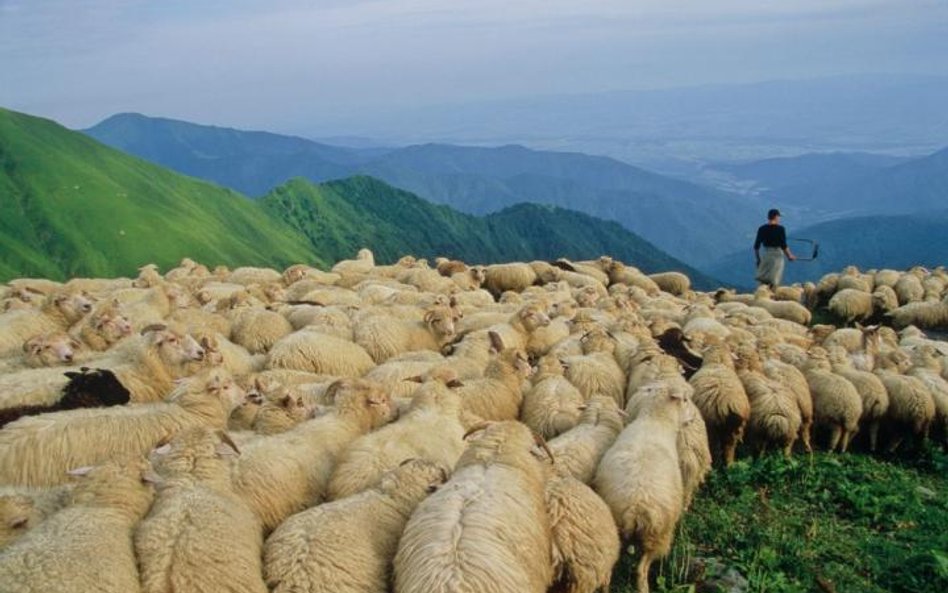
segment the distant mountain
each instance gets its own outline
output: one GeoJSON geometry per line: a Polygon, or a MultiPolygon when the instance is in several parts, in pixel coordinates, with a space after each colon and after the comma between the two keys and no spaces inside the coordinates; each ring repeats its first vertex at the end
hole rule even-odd
{"type": "Polygon", "coordinates": [[[186,255],[210,264],[284,265],[291,262],[316,260],[303,236],[264,215],[258,206],[234,191],[181,175],[110,148],[48,120],[0,109],[0,277],[36,275],[53,278],[88,275],[107,276],[135,274],[136,268],[151,261],[162,266],[174,265],[186,255]]]}
{"type": "Polygon", "coordinates": [[[586,259],[608,254],[651,271],[677,269],[690,274],[698,287],[711,288],[713,282],[618,225],[576,212],[524,204],[481,219],[430,203],[372,178],[358,177],[316,186],[298,178],[276,189],[256,203],[231,190],[187,177],[107,147],[82,134],[68,130],[51,121],[0,109],[0,262],[0,281],[19,276],[65,277],[132,275],[139,266],[151,261],[166,269],[187,255],[208,264],[284,266],[298,261],[326,266],[366,245],[374,250],[382,263],[410,253],[423,257],[445,255],[477,262],[563,258],[586,259]]]}
{"type": "Polygon", "coordinates": [[[791,157],[775,158],[739,163],[724,163],[712,165],[713,168],[731,173],[740,179],[754,181],[760,191],[773,192],[798,186],[809,186],[857,180],[889,167],[906,162],[906,158],[879,154],[834,152],[832,153],[809,153],[791,157]]]}
{"type": "MultiPolygon", "coordinates": [[[[140,114],[126,113],[114,115],[83,132],[108,145],[182,173],[212,181],[252,196],[260,195],[295,175],[320,180],[343,177],[351,173],[354,167],[365,158],[359,150],[327,145],[300,138],[262,132],[242,131],[212,126],[203,126],[177,120],[147,117],[140,114]]],[[[379,150],[369,150],[367,154],[374,155],[379,150]]]]}
{"type": "Polygon", "coordinates": [[[487,214],[524,201],[551,204],[614,220],[676,257],[699,267],[744,242],[761,213],[739,197],[658,175],[609,158],[572,153],[534,151],[517,145],[488,148],[430,144],[391,150],[378,149],[358,152],[348,148],[329,151],[326,146],[298,139],[125,115],[113,117],[86,132],[118,148],[186,173],[210,179],[246,193],[254,194],[297,175],[315,182],[352,174],[370,174],[434,202],[443,203],[472,214],[487,214]]]}
{"type": "Polygon", "coordinates": [[[670,162],[744,160],[812,151],[880,151],[895,149],[923,152],[948,144],[944,105],[948,104],[948,77],[881,74],[864,74],[799,80],[778,80],[745,84],[723,84],[652,90],[631,90],[540,96],[460,104],[426,105],[328,121],[315,112],[310,119],[314,129],[301,132],[316,134],[339,133],[365,135],[396,143],[446,142],[470,144],[522,144],[533,148],[563,150],[605,155],[660,171],[670,162]]]}
{"type": "MultiPolygon", "coordinates": [[[[839,270],[848,265],[856,265],[863,269],[884,267],[902,269],[917,265],[935,266],[948,264],[948,241],[945,234],[948,227],[948,209],[913,215],[856,217],[831,221],[798,230],[788,229],[788,235],[817,240],[820,244],[820,253],[816,261],[787,263],[785,270],[785,283],[817,279],[826,273],[839,270]]],[[[753,285],[753,255],[749,243],[747,249],[728,255],[709,267],[712,274],[726,283],[744,287],[753,285]]],[[[803,244],[791,243],[790,248],[798,255],[809,256],[808,248],[803,244]]]]}
{"type": "Polygon", "coordinates": [[[445,206],[433,205],[406,191],[394,188],[377,179],[362,176],[317,185],[301,178],[293,179],[264,196],[260,202],[269,213],[280,218],[308,237],[314,250],[331,259],[352,256],[351,236],[358,234],[382,261],[390,261],[407,253],[425,257],[440,255],[475,262],[547,260],[559,257],[582,259],[608,254],[648,271],[679,270],[689,275],[697,287],[710,288],[716,285],[715,281],[669,256],[615,223],[607,222],[573,211],[533,204],[519,204],[483,217],[464,214],[445,206]]]}
{"type": "Polygon", "coordinates": [[[948,203],[948,147],[930,155],[883,169],[857,179],[815,186],[788,188],[774,193],[777,197],[800,207],[840,213],[859,214],[899,214],[918,213],[945,208],[948,203]]]}

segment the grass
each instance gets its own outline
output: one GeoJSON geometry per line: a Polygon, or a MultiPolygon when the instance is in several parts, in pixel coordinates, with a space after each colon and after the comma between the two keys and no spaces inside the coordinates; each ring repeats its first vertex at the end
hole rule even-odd
{"type": "MultiPolygon", "coordinates": [[[[850,592],[880,593],[885,592],[908,593],[948,591],[948,456],[931,448],[916,458],[878,458],[859,454],[798,456],[788,460],[776,455],[753,461],[742,460],[727,470],[714,470],[680,525],[671,554],[652,572],[659,592],[714,591],[712,574],[697,575],[691,569],[694,558],[715,559],[724,567],[732,567],[748,580],[746,591],[755,593],[850,592]]],[[[614,572],[613,591],[628,593],[634,591],[634,558],[626,552],[614,572]]]]}

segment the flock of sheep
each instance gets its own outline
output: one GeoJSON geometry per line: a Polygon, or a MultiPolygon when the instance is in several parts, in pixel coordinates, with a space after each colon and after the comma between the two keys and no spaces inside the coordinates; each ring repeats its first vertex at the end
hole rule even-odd
{"type": "Polygon", "coordinates": [[[327,272],[298,264],[285,270],[207,268],[188,259],[163,275],[151,264],[135,279],[14,280],[0,289],[0,585],[7,592],[160,592],[491,593],[607,590],[623,539],[637,550],[637,591],[648,592],[650,564],[669,551],[678,521],[714,464],[727,467],[738,454],[907,447],[948,437],[948,348],[923,333],[948,327],[948,274],[943,269],[863,272],[850,268],[814,284],[746,294],[694,292],[682,273],[647,274],[610,258],[474,266],[439,258],[434,267],[408,256],[393,265],[378,265],[365,249],[327,272]],[[811,312],[824,307],[857,327],[811,326],[811,312]]]}

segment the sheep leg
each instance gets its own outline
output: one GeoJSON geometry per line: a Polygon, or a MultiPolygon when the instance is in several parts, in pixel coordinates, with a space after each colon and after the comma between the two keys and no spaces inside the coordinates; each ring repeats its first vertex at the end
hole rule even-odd
{"type": "Polygon", "coordinates": [[[849,444],[851,440],[855,435],[857,431],[852,431],[844,430],[842,435],[841,448],[841,452],[844,453],[847,451],[849,444]]]}
{"type": "Polygon", "coordinates": [[[643,551],[642,556],[638,564],[637,573],[637,593],[649,593],[649,572],[652,561],[651,554],[647,552],[643,551]]]}
{"type": "Polygon", "coordinates": [[[841,426],[835,425],[832,430],[830,441],[828,449],[829,452],[834,452],[839,445],[843,434],[843,430],[841,426]]]}
{"type": "Polygon", "coordinates": [[[811,444],[812,423],[806,423],[801,425],[800,433],[800,437],[803,443],[804,448],[805,452],[809,453],[813,453],[812,442],[811,444]]]}
{"type": "Polygon", "coordinates": [[[874,421],[869,425],[869,429],[870,451],[873,452],[877,451],[878,436],[880,424],[878,421],[874,421]]]}

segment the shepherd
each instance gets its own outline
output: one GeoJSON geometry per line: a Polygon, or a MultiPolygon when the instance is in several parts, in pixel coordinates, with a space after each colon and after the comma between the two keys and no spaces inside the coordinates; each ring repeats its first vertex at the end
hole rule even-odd
{"type": "Polygon", "coordinates": [[[767,214],[768,222],[759,227],[753,247],[757,266],[755,280],[761,285],[766,285],[773,289],[779,286],[782,278],[784,267],[784,255],[788,261],[796,261],[796,256],[792,254],[787,245],[786,233],[784,227],[779,224],[781,215],[779,209],[770,209],[767,214]],[[761,257],[760,246],[764,246],[764,252],[761,257]]]}

